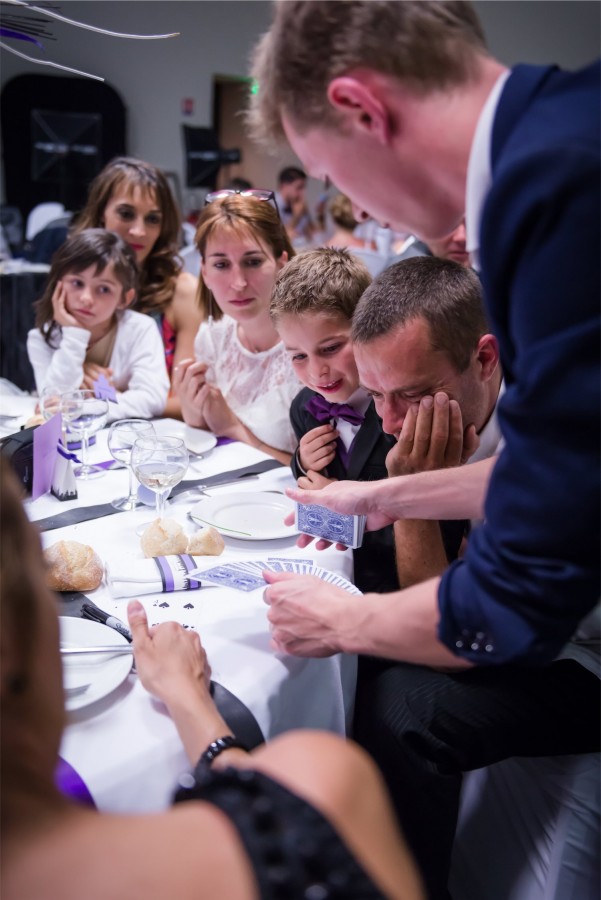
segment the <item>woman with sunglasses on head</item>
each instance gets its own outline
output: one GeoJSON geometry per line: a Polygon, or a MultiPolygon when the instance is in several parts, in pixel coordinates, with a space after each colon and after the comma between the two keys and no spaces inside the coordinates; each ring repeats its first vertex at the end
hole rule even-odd
{"type": "Polygon", "coordinates": [[[382,781],[366,753],[339,737],[319,732],[290,732],[248,754],[232,735],[210,696],[210,667],[197,634],[169,621],[149,630],[143,606],[135,600],[128,609],[138,676],[146,689],[165,704],[179,732],[195,774],[182,776],[174,808],[146,815],[102,813],[69,799],[56,788],[55,774],[65,717],[56,599],[48,588],[39,537],[19,502],[18,483],[3,458],[0,462],[0,538],[3,550],[0,560],[0,684],[2,900],[41,898],[48,900],[127,900],[131,898],[191,900],[263,900],[317,898],[361,900],[422,900],[417,876],[397,828],[382,781]]]}
{"type": "Polygon", "coordinates": [[[296,443],[289,419],[290,403],[301,387],[269,315],[270,296],[277,275],[294,252],[278,214],[273,192],[256,190],[237,191],[225,190],[210,194],[198,222],[195,241],[202,259],[199,287],[200,304],[204,317],[195,342],[196,361],[189,359],[180,363],[173,375],[173,386],[181,400],[183,417],[187,424],[247,443],[288,464],[296,443]]]}
{"type": "MultiPolygon", "coordinates": [[[[140,273],[139,289],[133,307],[136,311],[149,314],[156,320],[162,336],[168,373],[171,377],[173,367],[193,352],[194,341],[201,319],[196,297],[198,283],[196,277],[184,271],[178,257],[180,230],[180,217],[165,175],[157,167],[138,159],[119,157],[110,161],[91,183],[86,205],[78,216],[73,231],[102,227],[121,236],[134,250],[140,273]]],[[[181,418],[181,407],[178,397],[171,391],[163,415],[181,418]]],[[[107,370],[103,373],[110,380],[111,372],[107,370]]]]}

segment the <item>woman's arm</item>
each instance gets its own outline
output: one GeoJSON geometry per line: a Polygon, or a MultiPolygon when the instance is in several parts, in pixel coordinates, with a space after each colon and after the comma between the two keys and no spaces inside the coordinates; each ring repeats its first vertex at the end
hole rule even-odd
{"type": "MultiPolygon", "coordinates": [[[[128,603],[128,618],[132,634],[137,673],[147,691],[165,703],[177,729],[191,764],[195,766],[201,754],[213,740],[232,733],[230,728],[220,714],[210,694],[210,670],[205,651],[196,632],[186,630],[174,622],[165,623],[150,631],[145,610],[139,601],[135,600],[128,603]]],[[[241,758],[245,762],[248,755],[236,747],[219,755],[219,766],[225,757],[229,761],[241,758]]]]}
{"type": "Polygon", "coordinates": [[[231,438],[242,442],[254,447],[271,456],[286,466],[290,466],[291,454],[274,447],[261,440],[248,426],[244,424],[232,410],[219,389],[210,385],[204,385],[199,392],[199,399],[207,426],[213,433],[231,438]]]}
{"type": "Polygon", "coordinates": [[[165,363],[162,340],[154,322],[149,316],[128,310],[119,319],[117,335],[111,361],[111,367],[113,371],[113,382],[117,390],[117,403],[109,403],[109,421],[127,417],[152,418],[162,415],[169,388],[169,383],[165,363]]]}
{"type": "MultiPolygon", "coordinates": [[[[194,342],[202,320],[201,312],[197,302],[198,280],[194,275],[186,272],[181,272],[177,279],[175,291],[171,303],[164,314],[175,333],[175,342],[172,373],[183,359],[194,358],[194,342]]],[[[163,414],[168,417],[182,419],[183,415],[181,403],[181,399],[172,386],[163,414]]]]}

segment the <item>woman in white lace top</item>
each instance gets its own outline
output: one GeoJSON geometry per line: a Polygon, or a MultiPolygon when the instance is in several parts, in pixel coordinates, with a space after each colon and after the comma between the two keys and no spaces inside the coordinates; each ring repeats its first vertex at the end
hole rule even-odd
{"type": "Polygon", "coordinates": [[[180,399],[185,423],[251,444],[287,464],[296,443],[289,419],[290,403],[301,387],[269,315],[270,296],[277,274],[294,252],[274,206],[268,200],[270,192],[258,192],[266,198],[260,199],[249,192],[243,194],[218,192],[216,198],[206,205],[199,219],[195,241],[203,260],[199,288],[200,303],[205,315],[195,341],[196,360],[183,360],[174,372],[173,383],[180,399]]]}

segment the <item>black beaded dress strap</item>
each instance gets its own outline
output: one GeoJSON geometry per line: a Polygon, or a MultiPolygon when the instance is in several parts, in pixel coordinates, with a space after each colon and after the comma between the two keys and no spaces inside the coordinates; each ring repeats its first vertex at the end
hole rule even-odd
{"type": "Polygon", "coordinates": [[[193,775],[184,775],[173,801],[200,800],[214,804],[228,816],[238,831],[254,870],[261,900],[375,900],[387,900],[355,859],[325,817],[307,802],[264,774],[256,771],[230,768],[214,771],[199,765],[193,775]]]}

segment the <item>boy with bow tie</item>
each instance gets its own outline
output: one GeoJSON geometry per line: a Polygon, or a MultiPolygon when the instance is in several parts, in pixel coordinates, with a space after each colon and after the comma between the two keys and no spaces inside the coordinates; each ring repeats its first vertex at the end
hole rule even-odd
{"type": "MultiPolygon", "coordinates": [[[[321,248],[298,255],[286,265],[278,277],[272,295],[270,312],[276,328],[290,356],[296,375],[305,386],[291,403],[290,418],[299,443],[290,465],[300,487],[316,490],[333,480],[377,480],[389,477],[384,460],[396,442],[393,436],[384,434],[371,397],[360,386],[351,339],[351,323],[354,310],[371,277],[363,262],[344,249],[321,248]]],[[[361,548],[354,551],[355,582],[362,591],[390,591],[398,589],[392,528],[366,534],[361,548]]]]}

